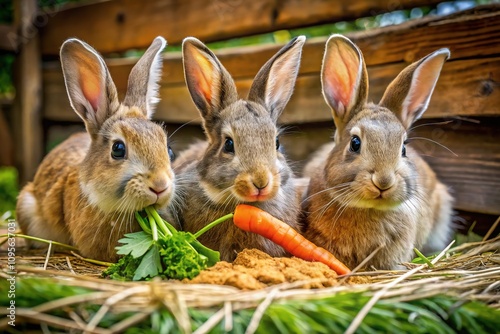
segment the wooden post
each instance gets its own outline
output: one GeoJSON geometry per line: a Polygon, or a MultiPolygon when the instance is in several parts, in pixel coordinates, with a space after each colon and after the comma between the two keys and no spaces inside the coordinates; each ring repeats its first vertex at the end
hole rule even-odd
{"type": "Polygon", "coordinates": [[[41,61],[39,33],[36,23],[36,16],[38,11],[37,0],[16,0],[14,4],[14,23],[18,28],[18,53],[16,61],[15,77],[15,84],[16,94],[14,106],[14,113],[16,156],[16,164],[19,169],[19,180],[21,185],[33,179],[36,169],[43,155],[43,142],[41,116],[42,95],[41,78],[41,61]]]}

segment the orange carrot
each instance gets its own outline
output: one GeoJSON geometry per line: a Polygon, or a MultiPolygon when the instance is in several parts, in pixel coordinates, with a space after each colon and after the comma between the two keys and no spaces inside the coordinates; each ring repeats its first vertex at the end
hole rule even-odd
{"type": "Polygon", "coordinates": [[[308,261],[316,261],[321,262],[327,265],[338,274],[342,275],[350,273],[350,270],[332,254],[325,249],[317,246],[305,238],[290,226],[266,212],[256,207],[243,204],[239,204],[235,210],[233,220],[234,224],[243,230],[261,235],[279,245],[291,254],[308,261]]]}

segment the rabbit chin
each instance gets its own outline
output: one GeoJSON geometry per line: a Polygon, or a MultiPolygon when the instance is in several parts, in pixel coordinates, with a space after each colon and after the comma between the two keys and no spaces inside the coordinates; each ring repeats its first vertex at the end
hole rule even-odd
{"type": "Polygon", "coordinates": [[[273,187],[267,187],[259,191],[257,190],[250,194],[247,191],[239,191],[235,186],[231,187],[221,190],[205,182],[200,182],[204,191],[205,195],[214,203],[221,204],[236,203],[247,203],[268,201],[276,196],[277,192],[273,187]]]}
{"type": "Polygon", "coordinates": [[[384,198],[370,199],[360,198],[351,202],[349,206],[353,207],[379,210],[384,211],[388,211],[396,209],[404,202],[391,199],[382,199],[384,198]]]}
{"type": "Polygon", "coordinates": [[[169,201],[171,196],[166,193],[164,197],[160,198],[152,194],[144,194],[141,196],[136,196],[125,193],[123,196],[118,198],[112,193],[103,194],[99,192],[91,185],[87,184],[88,185],[82,185],[82,192],[92,206],[99,208],[104,213],[109,214],[120,211],[120,212],[132,214],[137,211],[139,211],[150,205],[155,205],[162,206],[169,201]]]}

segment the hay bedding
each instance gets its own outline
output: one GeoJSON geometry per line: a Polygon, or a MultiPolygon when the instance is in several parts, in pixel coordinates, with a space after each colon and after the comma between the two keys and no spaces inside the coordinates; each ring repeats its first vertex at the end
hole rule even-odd
{"type": "MultiPolygon", "coordinates": [[[[153,280],[149,282],[121,282],[100,278],[103,267],[86,262],[75,254],[36,252],[17,249],[16,260],[16,327],[8,326],[8,318],[0,319],[0,330],[15,332],[20,330],[68,331],[77,333],[156,332],[205,333],[210,332],[261,333],[280,332],[323,332],[372,333],[376,332],[499,333],[500,324],[500,236],[490,240],[458,246],[440,254],[431,269],[427,264],[406,264],[408,270],[394,271],[368,271],[355,273],[349,278],[337,277],[325,265],[308,263],[304,268],[298,259],[275,259],[254,250],[243,252],[233,264],[222,262],[207,270],[191,282],[153,280]],[[264,262],[264,269],[252,274],[251,269],[260,267],[264,262]]],[[[2,266],[0,291],[8,291],[7,270],[2,266]]],[[[10,304],[5,292],[0,295],[1,306],[10,304]]],[[[6,262],[6,251],[1,251],[2,264],[6,262]]],[[[7,313],[3,306],[0,313],[7,313]]]]}

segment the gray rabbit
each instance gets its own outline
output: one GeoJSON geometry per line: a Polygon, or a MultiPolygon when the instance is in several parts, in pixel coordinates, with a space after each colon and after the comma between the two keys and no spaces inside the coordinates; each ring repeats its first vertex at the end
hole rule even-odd
{"type": "MultiPolygon", "coordinates": [[[[183,57],[185,77],[190,94],[203,119],[203,128],[207,137],[206,141],[194,144],[178,156],[173,165],[178,181],[178,193],[180,197],[173,215],[187,231],[196,232],[212,221],[234,210],[238,203],[249,203],[266,211],[297,229],[300,204],[293,181],[294,175],[280,149],[277,121],[292,94],[298,72],[305,37],[301,36],[290,41],[261,68],[254,80],[247,99],[239,99],[233,79],[214,54],[201,42],[194,38],[186,38],[183,43],[183,57]]],[[[199,239],[207,246],[220,251],[222,260],[232,261],[238,252],[246,248],[256,248],[274,256],[282,256],[286,254],[282,248],[263,237],[242,231],[229,222],[210,230],[199,239]]]]}

